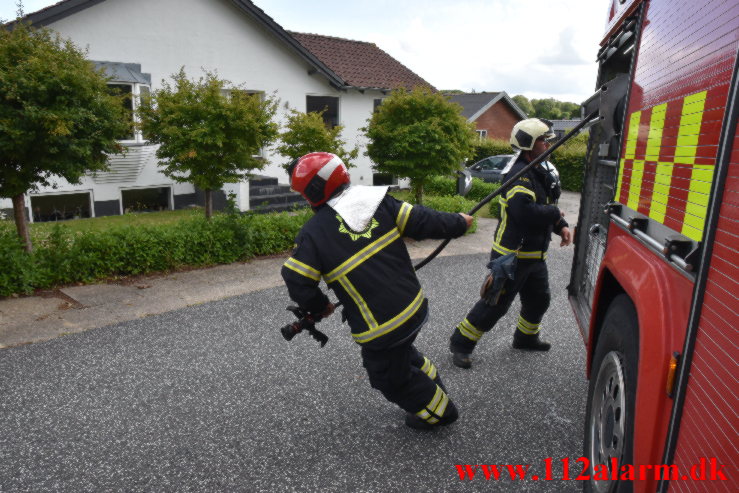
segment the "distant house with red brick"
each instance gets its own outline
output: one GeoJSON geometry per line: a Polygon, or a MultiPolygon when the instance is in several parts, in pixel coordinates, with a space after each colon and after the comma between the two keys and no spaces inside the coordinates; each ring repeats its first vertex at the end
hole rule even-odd
{"type": "Polygon", "coordinates": [[[480,138],[508,140],[513,127],[517,122],[527,118],[526,113],[510,98],[506,92],[491,92],[460,94],[449,95],[449,100],[462,106],[462,114],[470,122],[474,122],[480,138]]]}

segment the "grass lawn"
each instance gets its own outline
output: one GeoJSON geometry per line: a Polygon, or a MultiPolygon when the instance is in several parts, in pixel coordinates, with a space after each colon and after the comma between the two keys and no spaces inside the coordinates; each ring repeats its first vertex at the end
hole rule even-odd
{"type": "MultiPolygon", "coordinates": [[[[55,225],[61,225],[73,232],[100,231],[122,226],[151,225],[170,223],[195,217],[204,217],[204,212],[201,208],[184,210],[132,213],[121,215],[59,221],[44,222],[29,224],[31,234],[44,234],[50,232],[55,225]]],[[[15,224],[12,220],[0,221],[0,230],[5,228],[15,230],[15,224]]]]}

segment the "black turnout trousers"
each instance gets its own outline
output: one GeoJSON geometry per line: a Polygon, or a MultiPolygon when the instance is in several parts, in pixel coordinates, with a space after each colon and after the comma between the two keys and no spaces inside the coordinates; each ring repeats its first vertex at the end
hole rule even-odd
{"type": "Polygon", "coordinates": [[[446,394],[436,367],[413,345],[415,334],[407,340],[390,348],[378,350],[362,347],[361,353],[364,366],[368,374],[371,386],[381,392],[387,400],[396,404],[407,412],[418,416],[433,425],[441,425],[456,419],[457,413],[455,406],[446,394]]]}
{"type": "Polygon", "coordinates": [[[526,334],[533,335],[539,332],[541,320],[549,306],[551,297],[546,262],[541,260],[518,259],[514,280],[507,280],[496,305],[488,305],[484,299],[478,300],[465,319],[457,326],[452,335],[451,342],[452,349],[456,352],[471,353],[482,335],[491,330],[502,316],[507,312],[516,296],[520,293],[521,303],[521,310],[516,329],[526,334]]]}

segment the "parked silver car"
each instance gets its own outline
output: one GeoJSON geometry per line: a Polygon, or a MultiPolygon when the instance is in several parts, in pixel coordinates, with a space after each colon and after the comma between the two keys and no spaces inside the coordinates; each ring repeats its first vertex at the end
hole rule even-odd
{"type": "Polygon", "coordinates": [[[501,182],[502,180],[501,172],[505,167],[508,162],[513,156],[512,154],[506,154],[504,155],[497,155],[487,157],[469,166],[468,169],[473,177],[479,178],[487,182],[501,182]]]}

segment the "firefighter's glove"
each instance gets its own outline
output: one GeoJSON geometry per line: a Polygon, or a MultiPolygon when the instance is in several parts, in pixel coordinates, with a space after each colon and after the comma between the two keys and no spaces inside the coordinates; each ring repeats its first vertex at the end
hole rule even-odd
{"type": "Polygon", "coordinates": [[[326,318],[332,314],[333,314],[334,310],[335,310],[335,306],[333,303],[329,302],[324,309],[318,316],[322,319],[326,318]]]}
{"type": "Polygon", "coordinates": [[[480,294],[485,303],[491,306],[495,306],[498,302],[504,286],[507,280],[513,280],[517,263],[517,258],[515,252],[495,259],[488,263],[487,267],[490,271],[486,277],[481,287],[480,294]]]}

